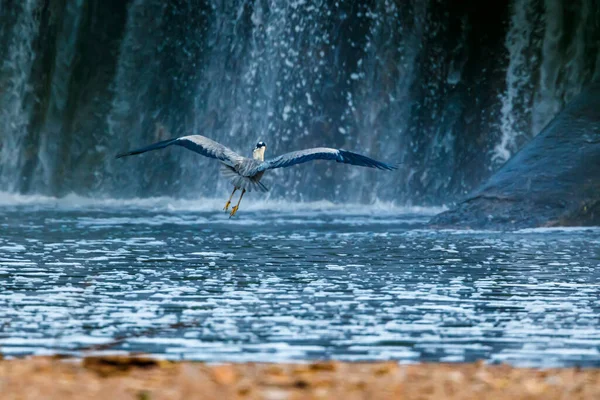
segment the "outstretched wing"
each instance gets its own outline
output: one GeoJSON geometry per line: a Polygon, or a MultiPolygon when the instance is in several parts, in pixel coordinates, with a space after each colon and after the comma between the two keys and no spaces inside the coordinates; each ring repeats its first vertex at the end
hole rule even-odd
{"type": "Polygon", "coordinates": [[[207,157],[218,159],[225,164],[233,167],[244,158],[229,148],[209,138],[199,135],[190,135],[158,142],[151,145],[116,155],[116,158],[139,154],[150,151],[164,148],[173,145],[181,146],[207,157]]]}
{"type": "Polygon", "coordinates": [[[373,159],[363,155],[339,149],[327,148],[315,148],[287,153],[259,164],[254,172],[257,173],[268,169],[283,168],[306,162],[313,160],[335,160],[336,162],[366,167],[375,168],[382,170],[396,170],[397,166],[387,164],[373,159]]]}

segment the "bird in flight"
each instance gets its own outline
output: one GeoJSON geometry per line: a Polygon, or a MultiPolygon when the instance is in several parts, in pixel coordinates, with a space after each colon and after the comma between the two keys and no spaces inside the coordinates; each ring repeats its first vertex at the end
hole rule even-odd
{"type": "Polygon", "coordinates": [[[313,160],[333,160],[342,163],[385,170],[396,170],[397,166],[384,163],[373,159],[366,156],[345,150],[321,147],[287,153],[266,161],[264,157],[266,148],[265,142],[259,141],[254,148],[252,158],[242,156],[222,144],[200,135],[190,135],[162,141],[141,148],[118,154],[116,158],[139,154],[164,148],[173,145],[181,146],[207,157],[219,160],[222,165],[221,171],[224,177],[230,181],[234,188],[223,210],[228,211],[232,198],[237,190],[242,190],[237,205],[231,209],[230,218],[236,214],[244,194],[253,190],[265,192],[269,190],[260,181],[266,171],[271,169],[288,167],[313,160]]]}

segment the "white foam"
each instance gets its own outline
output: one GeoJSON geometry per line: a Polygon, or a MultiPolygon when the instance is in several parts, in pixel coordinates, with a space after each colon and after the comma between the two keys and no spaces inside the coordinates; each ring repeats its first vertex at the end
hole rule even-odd
{"type": "Polygon", "coordinates": [[[0,265],[7,266],[33,266],[37,265],[36,263],[28,261],[22,261],[16,260],[14,261],[0,261],[0,265]]]}
{"type": "Polygon", "coordinates": [[[14,244],[10,245],[0,246],[0,253],[1,251],[16,252],[23,252],[26,250],[25,246],[21,245],[14,244]]]}
{"type": "Polygon", "coordinates": [[[208,258],[226,258],[233,257],[233,253],[213,252],[207,251],[203,251],[205,252],[193,252],[189,254],[192,255],[197,255],[202,256],[208,258]]]}
{"type": "MultiPolygon", "coordinates": [[[[71,194],[61,197],[54,197],[38,195],[25,195],[0,191],[0,206],[18,206],[29,205],[70,210],[75,209],[105,208],[128,209],[151,209],[157,211],[173,211],[207,212],[222,211],[225,195],[221,198],[178,199],[170,197],[158,197],[119,199],[104,197],[87,197],[71,194]]],[[[432,207],[408,206],[398,205],[392,202],[377,201],[368,205],[353,203],[346,203],[342,205],[327,201],[299,202],[290,202],[286,200],[270,200],[244,198],[244,204],[241,210],[252,211],[270,211],[296,214],[322,212],[329,214],[354,215],[375,214],[385,216],[401,214],[434,215],[447,210],[446,206],[432,207]]]]}
{"type": "Polygon", "coordinates": [[[588,232],[600,232],[600,227],[573,226],[575,227],[549,227],[529,228],[518,230],[517,229],[516,233],[558,233],[563,232],[567,233],[588,232]]]}

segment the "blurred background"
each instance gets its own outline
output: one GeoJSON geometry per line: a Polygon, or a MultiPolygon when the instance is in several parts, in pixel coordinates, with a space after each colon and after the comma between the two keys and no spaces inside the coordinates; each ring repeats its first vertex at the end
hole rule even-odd
{"type": "Polygon", "coordinates": [[[258,139],[268,143],[267,156],[311,146],[331,146],[360,151],[387,162],[403,162],[399,172],[382,173],[328,163],[314,163],[270,173],[287,179],[266,178],[272,200],[287,194],[295,200],[305,201],[321,199],[365,203],[381,200],[404,204],[437,205],[455,201],[485,179],[535,134],[584,86],[600,76],[600,3],[594,0],[531,0],[497,1],[376,0],[366,1],[242,0],[220,1],[164,0],[0,0],[0,191],[58,196],[74,193],[85,196],[123,197],[168,196],[195,198],[226,194],[228,182],[217,179],[218,164],[183,149],[172,149],[124,160],[114,160],[116,152],[157,141],[156,124],[163,124],[172,136],[202,133],[248,156],[258,139]]]}

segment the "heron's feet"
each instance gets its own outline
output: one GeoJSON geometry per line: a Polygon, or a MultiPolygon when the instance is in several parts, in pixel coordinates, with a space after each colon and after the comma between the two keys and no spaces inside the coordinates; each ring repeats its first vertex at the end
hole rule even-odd
{"type": "Polygon", "coordinates": [[[237,205],[233,207],[231,212],[230,214],[230,218],[234,216],[238,210],[239,209],[239,205],[238,207],[237,205]]]}
{"type": "Polygon", "coordinates": [[[223,210],[226,211],[228,211],[229,207],[231,203],[230,199],[229,201],[227,201],[226,205],[225,205],[223,210]]]}

